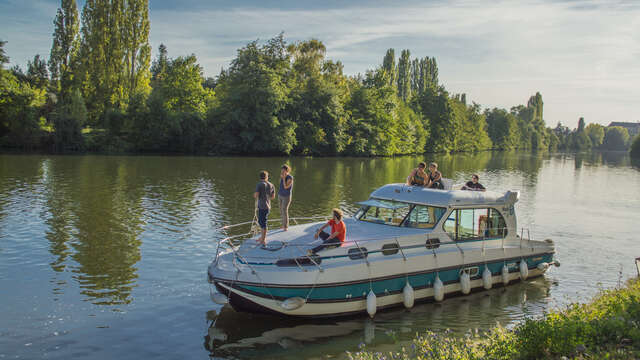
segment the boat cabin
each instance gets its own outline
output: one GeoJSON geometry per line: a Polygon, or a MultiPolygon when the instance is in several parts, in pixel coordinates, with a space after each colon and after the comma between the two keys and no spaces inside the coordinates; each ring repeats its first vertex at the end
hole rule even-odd
{"type": "Polygon", "coordinates": [[[492,192],[482,192],[455,190],[439,190],[410,186],[402,184],[390,184],[382,187],[373,192],[368,200],[358,203],[361,207],[353,217],[359,221],[404,228],[425,229],[434,232],[445,232],[452,241],[463,241],[493,238],[503,238],[509,235],[509,229],[516,229],[516,219],[514,209],[514,205],[518,198],[520,193],[509,191],[503,194],[492,192]]]}

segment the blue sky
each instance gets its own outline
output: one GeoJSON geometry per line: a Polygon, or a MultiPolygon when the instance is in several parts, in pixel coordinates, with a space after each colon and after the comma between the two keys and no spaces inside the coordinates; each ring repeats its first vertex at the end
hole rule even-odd
{"type": "MultiPolygon", "coordinates": [[[[151,44],[155,50],[161,42],[166,44],[171,57],[195,53],[208,76],[215,76],[235,55],[238,48],[255,39],[268,39],[283,31],[288,42],[316,38],[325,42],[328,58],[344,62],[346,74],[355,74],[379,66],[387,48],[410,49],[413,57],[435,56],[439,64],[440,80],[451,93],[467,93],[467,98],[486,107],[509,107],[526,103],[528,97],[538,91],[543,94],[545,120],[550,127],[559,122],[574,128],[582,115],[587,122],[607,124],[611,121],[639,121],[638,104],[640,97],[640,1],[607,0],[567,1],[445,1],[301,1],[287,0],[275,2],[243,1],[150,0],[151,44]]],[[[37,53],[48,57],[55,13],[60,1],[48,0],[1,0],[0,5],[0,39],[8,41],[6,48],[13,64],[23,65],[37,53]]]]}

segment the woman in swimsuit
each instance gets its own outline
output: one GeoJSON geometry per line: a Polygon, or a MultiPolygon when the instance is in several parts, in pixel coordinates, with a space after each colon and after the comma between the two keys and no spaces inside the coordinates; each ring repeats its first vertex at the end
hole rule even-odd
{"type": "Polygon", "coordinates": [[[418,167],[413,170],[407,179],[407,184],[413,186],[423,186],[427,185],[427,181],[429,177],[425,171],[426,165],[423,161],[418,166],[418,167]]]}

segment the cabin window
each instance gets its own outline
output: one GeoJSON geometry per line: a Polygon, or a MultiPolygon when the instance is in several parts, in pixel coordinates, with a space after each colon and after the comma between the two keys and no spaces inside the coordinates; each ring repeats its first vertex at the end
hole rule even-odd
{"type": "Polygon", "coordinates": [[[444,214],[446,211],[446,209],[437,207],[421,205],[415,205],[409,214],[404,221],[403,226],[407,227],[420,228],[433,228],[444,214]]]}
{"type": "Polygon", "coordinates": [[[399,248],[398,244],[394,243],[389,243],[391,244],[384,244],[382,247],[382,254],[385,255],[393,255],[398,253],[399,249],[399,248]]]}
{"type": "Polygon", "coordinates": [[[367,257],[368,253],[367,249],[365,247],[361,247],[359,248],[352,248],[348,250],[348,254],[349,258],[353,260],[362,259],[367,257]]]}
{"type": "Polygon", "coordinates": [[[452,239],[461,241],[468,240],[490,238],[498,238],[507,236],[506,223],[502,215],[496,209],[490,208],[479,208],[477,209],[457,209],[451,212],[444,225],[444,229],[452,239]]]}
{"type": "Polygon", "coordinates": [[[395,226],[399,226],[408,214],[410,209],[410,204],[401,202],[373,199],[368,200],[360,203],[364,206],[356,213],[356,218],[362,221],[372,222],[375,223],[395,226]]]}

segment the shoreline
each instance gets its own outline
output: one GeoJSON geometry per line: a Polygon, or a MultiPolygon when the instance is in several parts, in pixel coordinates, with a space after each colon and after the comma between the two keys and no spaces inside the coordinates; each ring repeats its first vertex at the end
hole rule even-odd
{"type": "Polygon", "coordinates": [[[561,309],[552,310],[538,318],[528,318],[511,329],[507,329],[499,325],[487,331],[474,333],[470,330],[463,336],[453,335],[450,331],[440,332],[427,331],[416,335],[412,341],[405,341],[396,344],[393,350],[388,352],[368,351],[365,346],[356,353],[346,352],[350,360],[397,359],[516,359],[549,358],[559,359],[574,358],[589,358],[634,359],[640,357],[640,278],[631,278],[621,287],[602,290],[586,303],[574,302],[561,309]]]}

